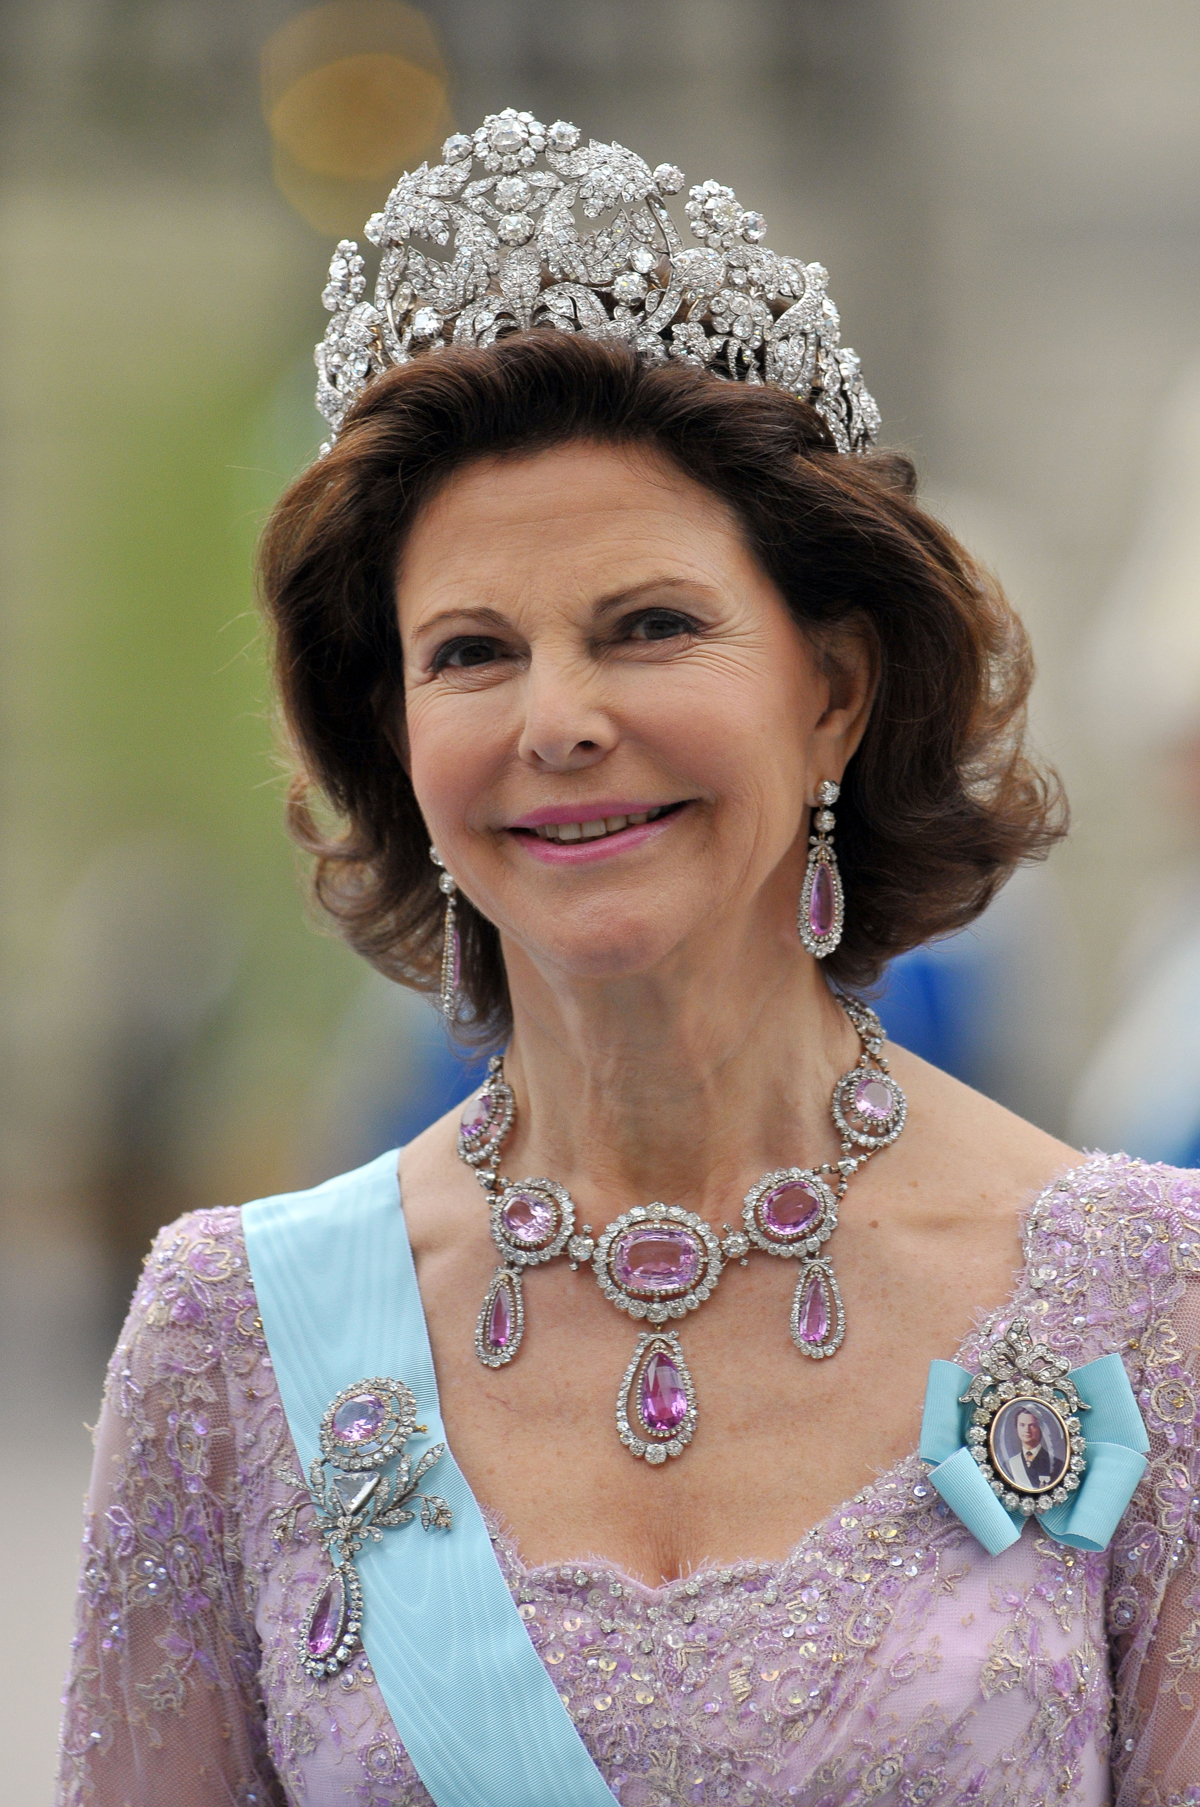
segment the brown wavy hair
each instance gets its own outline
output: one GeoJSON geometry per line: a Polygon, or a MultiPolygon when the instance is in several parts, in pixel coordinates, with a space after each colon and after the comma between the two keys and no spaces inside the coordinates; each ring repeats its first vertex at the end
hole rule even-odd
{"type": "MultiPolygon", "coordinates": [[[[331,452],[297,479],[278,502],[262,539],[259,568],[264,605],[275,632],[275,675],[296,767],[288,798],[288,828],[315,861],[314,894],[349,942],[384,974],[425,993],[437,992],[442,908],[424,820],[387,728],[404,693],[395,586],[398,553],[419,511],[450,474],[481,455],[539,451],[574,441],[651,447],[732,507],[750,546],[819,656],[827,656],[839,630],[852,626],[872,640],[879,682],[867,729],[843,779],[835,839],[846,896],[846,930],[824,969],[842,989],[863,990],[895,955],[972,922],[1019,862],[1042,858],[1065,831],[1065,806],[1056,776],[1033,763],[1024,749],[1025,707],[1033,672],[1027,636],[999,587],[940,523],[916,505],[913,465],[897,453],[843,456],[814,408],[777,388],[734,383],[683,363],[647,367],[624,344],[542,329],[510,336],[487,348],[450,348],[383,375],[362,395],[331,452]]],[[[462,976],[473,1014],[467,1039],[489,1045],[503,1038],[512,1018],[497,930],[461,899],[462,976]]]]}

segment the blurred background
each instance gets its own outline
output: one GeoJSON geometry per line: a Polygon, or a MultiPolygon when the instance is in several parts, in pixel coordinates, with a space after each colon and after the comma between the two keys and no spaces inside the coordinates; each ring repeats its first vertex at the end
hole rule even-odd
{"type": "Polygon", "coordinates": [[[0,13],[2,523],[0,1084],[0,1424],[11,1469],[2,1509],[23,1649],[3,1693],[7,1798],[48,1803],[83,1490],[104,1359],[153,1228],[183,1210],[311,1182],[399,1141],[469,1088],[429,1009],[375,979],[311,921],[281,821],[281,783],[249,566],[265,511],[320,440],[311,356],[331,241],[359,231],[400,170],[510,103],[726,182],[767,216],[769,244],[822,262],[893,442],[917,457],[929,502],[998,573],[1028,620],[1040,665],[1033,730],[1071,793],[1075,834],[1047,867],[1019,875],[974,931],[897,964],[881,999],[892,1033],[1074,1143],[1200,1162],[1200,11],[1188,0],[443,0],[347,0],[306,10],[282,0],[7,0],[0,13]]]}

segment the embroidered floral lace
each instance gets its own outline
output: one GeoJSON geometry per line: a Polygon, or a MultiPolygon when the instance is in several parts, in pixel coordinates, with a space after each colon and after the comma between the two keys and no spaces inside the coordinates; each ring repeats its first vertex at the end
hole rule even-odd
{"type": "MultiPolygon", "coordinates": [[[[1121,1350],[1152,1439],[1151,1466],[1107,1553],[1083,1557],[1029,1525],[1016,1545],[993,1560],[939,1502],[914,1455],[832,1514],[778,1564],[742,1563],[649,1591],[596,1560],[530,1570],[498,1533],[495,1550],[526,1626],[599,1768],[625,1807],[683,1803],[855,1807],[860,1803],[1049,1807],[1049,1802],[1146,1807],[1200,1804],[1200,1487],[1196,1354],[1200,1339],[1200,1176],[1099,1156],[1047,1189],[1027,1219],[1025,1272],[1016,1298],[967,1343],[964,1363],[1019,1310],[1073,1366],[1121,1350]]],[[[404,1807],[430,1801],[397,1737],[365,1656],[327,1682],[308,1681],[295,1659],[296,1629],[325,1569],[261,1332],[236,1209],[191,1214],[159,1235],[111,1364],[84,1540],[78,1626],[63,1729],[59,1802],[100,1807],[327,1806],[404,1807]]]]}

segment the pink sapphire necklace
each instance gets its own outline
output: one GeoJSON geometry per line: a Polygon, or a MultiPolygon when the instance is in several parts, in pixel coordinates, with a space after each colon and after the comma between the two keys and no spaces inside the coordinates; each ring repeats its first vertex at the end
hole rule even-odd
{"type": "Polygon", "coordinates": [[[874,1012],[851,997],[838,999],[861,1040],[858,1064],[837,1081],[830,1109],[842,1149],[836,1163],[774,1170],[762,1176],[745,1196],[740,1230],[725,1223],[721,1237],[697,1214],[660,1202],[630,1208],[595,1237],[586,1223],[577,1232],[575,1204],[564,1187],[547,1178],[508,1179],[499,1172],[500,1152],[515,1120],[515,1102],[499,1056],[492,1058],[486,1080],[464,1107],[457,1138],[458,1155],[474,1172],[489,1201],[491,1234],[501,1259],[478,1316],[474,1346],[479,1360],[492,1369],[509,1364],[522,1344],[525,1324],[523,1277],[527,1269],[565,1254],[573,1270],[589,1262],[605,1297],[636,1321],[646,1322],[618,1391],[616,1421],[619,1438],[634,1456],[656,1465],[681,1453],[694,1435],[698,1415],[694,1387],[673,1322],[683,1320],[711,1295],[728,1260],[745,1264],[755,1250],[801,1263],[789,1317],[792,1340],[802,1353],[817,1360],[834,1356],[845,1336],[845,1312],[832,1261],[823,1248],[837,1227],[839,1203],[854,1172],[902,1131],[908,1113],[904,1093],[888,1071],[882,1026],[874,1012]]]}

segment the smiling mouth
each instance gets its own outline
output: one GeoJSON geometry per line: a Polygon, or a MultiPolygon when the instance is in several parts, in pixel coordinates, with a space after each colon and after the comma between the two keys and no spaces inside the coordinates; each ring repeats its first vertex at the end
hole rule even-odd
{"type": "Polygon", "coordinates": [[[534,835],[538,838],[559,843],[567,843],[603,839],[627,829],[658,820],[683,808],[685,803],[679,802],[658,807],[647,812],[629,815],[620,815],[579,822],[543,825],[532,829],[517,829],[518,833],[534,835]]]}

